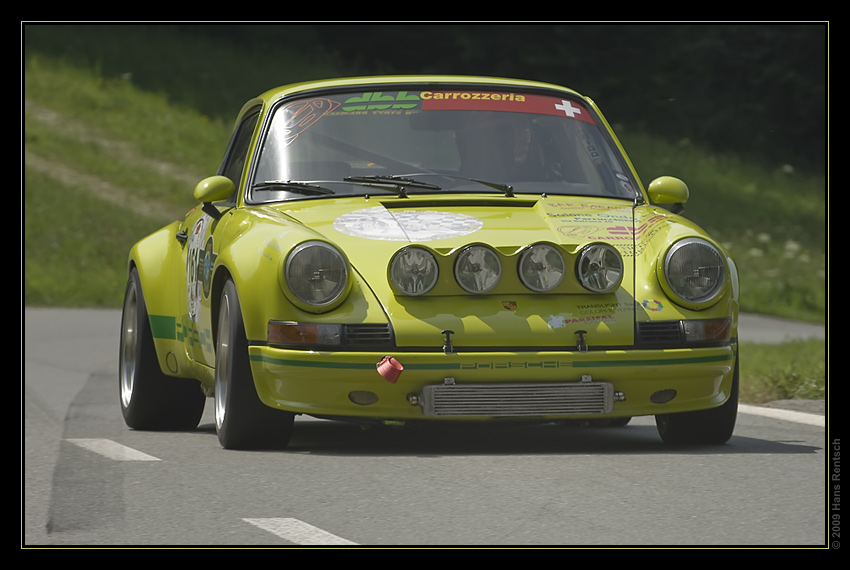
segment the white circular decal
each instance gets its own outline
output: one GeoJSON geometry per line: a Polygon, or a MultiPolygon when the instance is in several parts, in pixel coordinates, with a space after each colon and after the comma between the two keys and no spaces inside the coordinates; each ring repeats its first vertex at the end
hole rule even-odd
{"type": "Polygon", "coordinates": [[[453,238],[468,235],[480,229],[483,225],[482,221],[471,216],[456,213],[426,210],[388,210],[381,206],[346,213],[334,221],[334,229],[351,236],[378,240],[419,242],[453,238]]]}

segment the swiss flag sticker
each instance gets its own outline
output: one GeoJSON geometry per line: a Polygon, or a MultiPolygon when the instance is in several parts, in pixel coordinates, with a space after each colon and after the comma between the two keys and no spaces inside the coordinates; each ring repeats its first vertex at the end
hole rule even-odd
{"type": "Polygon", "coordinates": [[[595,121],[586,107],[576,101],[532,94],[464,91],[448,91],[446,92],[423,92],[421,96],[423,101],[422,106],[422,111],[437,110],[471,110],[517,112],[558,116],[577,120],[596,125],[595,121]]]}

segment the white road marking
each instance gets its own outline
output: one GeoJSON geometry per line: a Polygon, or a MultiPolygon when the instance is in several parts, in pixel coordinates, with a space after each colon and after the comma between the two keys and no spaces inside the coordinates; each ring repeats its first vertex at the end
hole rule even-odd
{"type": "Polygon", "coordinates": [[[74,444],[109,458],[118,461],[160,461],[160,459],[123,445],[108,439],[92,439],[68,439],[67,441],[74,444]]]}
{"type": "Polygon", "coordinates": [[[319,528],[294,518],[244,518],[245,521],[295,544],[319,546],[324,545],[355,545],[357,544],[327,532],[319,528]]]}
{"type": "Polygon", "coordinates": [[[772,418],[800,423],[822,427],[825,427],[825,416],[775,408],[771,408],[741,404],[739,404],[739,411],[744,413],[763,416],[772,418]]]}
{"type": "MultiPolygon", "coordinates": [[[[295,519],[287,518],[268,518],[266,519],[243,519],[248,522],[298,544],[356,544],[295,519]]],[[[108,439],[96,438],[67,439],[68,442],[117,461],[160,461],[160,459],[108,439]]],[[[767,407],[739,404],[739,412],[820,427],[825,427],[825,417],[820,415],[767,407]]]]}

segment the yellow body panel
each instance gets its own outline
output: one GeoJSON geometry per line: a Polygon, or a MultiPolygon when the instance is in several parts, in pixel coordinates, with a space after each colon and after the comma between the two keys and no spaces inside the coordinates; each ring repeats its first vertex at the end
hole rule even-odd
{"type": "MultiPolygon", "coordinates": [[[[408,394],[421,394],[423,386],[443,384],[448,377],[458,385],[534,382],[548,383],[581,382],[584,375],[596,382],[610,382],[625,399],[615,403],[612,414],[576,415],[570,417],[616,417],[649,415],[709,408],[722,404],[730,394],[736,354],[735,346],[716,348],[696,349],[588,352],[463,352],[451,354],[395,352],[392,356],[405,367],[396,383],[388,382],[375,370],[383,355],[379,353],[325,353],[281,350],[265,347],[252,347],[249,351],[258,394],[267,405],[304,414],[409,420],[426,420],[421,407],[409,403],[408,394]],[[377,402],[367,405],[356,405],[349,396],[359,390],[377,395],[377,402]],[[655,404],[649,398],[661,390],[676,390],[678,396],[669,403],[655,404]]],[[[558,419],[542,415],[539,419],[558,419]]]]}

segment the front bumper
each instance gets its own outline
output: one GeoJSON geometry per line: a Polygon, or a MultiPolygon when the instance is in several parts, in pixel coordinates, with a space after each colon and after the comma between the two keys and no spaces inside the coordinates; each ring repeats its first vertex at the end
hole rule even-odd
{"type": "Polygon", "coordinates": [[[706,409],[721,405],[730,395],[737,351],[736,344],[709,348],[591,351],[499,352],[439,353],[401,352],[391,355],[405,368],[394,383],[378,374],[377,365],[386,354],[370,352],[331,352],[291,350],[251,345],[249,355],[257,393],[266,405],[291,412],[317,416],[389,420],[484,420],[517,418],[550,420],[654,415],[706,409]],[[437,396],[448,397],[451,404],[465,398],[473,404],[450,412],[434,403],[437,396]],[[496,399],[496,407],[480,403],[485,399],[496,399]],[[462,396],[455,388],[465,389],[467,395],[462,396]],[[577,405],[562,404],[573,399],[577,405]]]}

